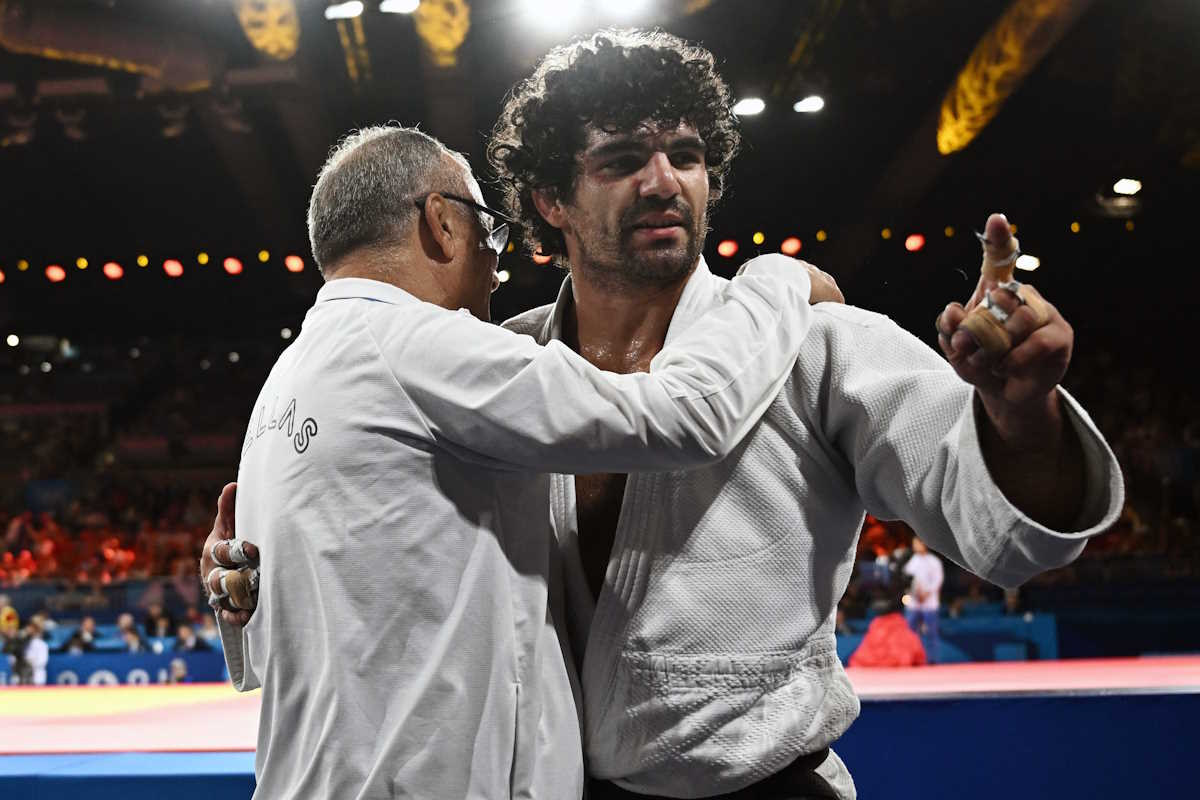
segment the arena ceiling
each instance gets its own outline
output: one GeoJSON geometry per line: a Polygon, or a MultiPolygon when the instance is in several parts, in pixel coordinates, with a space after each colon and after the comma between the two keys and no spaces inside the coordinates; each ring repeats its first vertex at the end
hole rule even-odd
{"type": "MultiPolygon", "coordinates": [[[[0,313],[8,327],[86,336],[116,331],[253,330],[299,319],[320,282],[308,257],[303,216],[312,181],[330,143],[351,128],[391,120],[423,126],[485,167],[481,144],[505,92],[551,45],[606,24],[656,25],[710,47],[738,97],[762,97],[767,110],[743,121],[747,148],[734,167],[733,191],[715,217],[706,253],[713,268],[726,273],[755,249],[775,250],[787,235],[802,239],[802,255],[835,273],[854,302],[915,320],[931,319],[944,301],[968,293],[977,256],[969,231],[997,209],[1018,223],[1026,250],[1046,253],[1038,279],[1104,320],[1144,258],[1172,277],[1172,288],[1144,298],[1148,304],[1179,303],[1196,281],[1179,260],[1195,257],[1195,211],[1200,203],[1200,6],[1190,0],[647,0],[626,20],[600,10],[604,2],[586,2],[575,24],[553,27],[527,13],[528,0],[427,0],[417,15],[382,13],[374,0],[357,19],[327,20],[324,0],[2,0],[0,11],[0,313]],[[1137,177],[1145,188],[1130,201],[1114,196],[1112,185],[1120,177],[1137,177]],[[792,103],[813,93],[826,100],[819,114],[796,113],[792,103]],[[742,245],[736,260],[718,257],[715,245],[728,237],[742,245]],[[99,268],[111,259],[123,265],[122,280],[108,280],[99,268]],[[292,274],[282,264],[287,253],[303,256],[308,268],[292,274]],[[230,277],[219,265],[230,255],[242,260],[244,272],[230,277]],[[910,254],[903,245],[911,232],[925,235],[926,247],[910,254]],[[52,285],[43,272],[49,264],[62,265],[67,279],[52,285]],[[184,275],[169,279],[161,265],[177,258],[184,275]]],[[[495,298],[499,318],[550,298],[561,275],[516,252],[503,260],[512,277],[495,298]]]]}

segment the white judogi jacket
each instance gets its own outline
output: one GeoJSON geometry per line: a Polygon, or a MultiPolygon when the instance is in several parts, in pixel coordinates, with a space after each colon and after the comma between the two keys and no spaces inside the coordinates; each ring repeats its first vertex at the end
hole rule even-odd
{"type": "Polygon", "coordinates": [[[624,376],[599,371],[560,343],[541,348],[531,339],[421,301],[391,285],[363,279],[333,279],[321,289],[296,341],[279,357],[256,402],[239,465],[236,528],[262,549],[262,576],[258,609],[243,632],[221,625],[227,663],[237,689],[263,688],[256,762],[257,798],[289,798],[579,798],[584,775],[577,694],[548,605],[559,562],[548,517],[549,471],[673,469],[713,462],[733,449],[783,385],[810,320],[808,274],[793,260],[772,256],[731,286],[718,310],[654,359],[651,374],[624,376]]]}
{"type": "MultiPolygon", "coordinates": [[[[588,773],[644,793],[691,799],[740,789],[835,741],[859,714],[859,703],[835,653],[835,609],[848,583],[865,510],[882,519],[905,519],[930,547],[997,585],[1010,586],[1077,558],[1087,538],[1109,528],[1123,505],[1123,482],[1113,454],[1085,412],[1059,389],[1085,453],[1087,497],[1077,530],[1057,533],[1027,518],[1003,497],[988,474],[976,435],[974,390],[954,373],[943,357],[881,315],[844,305],[820,304],[790,379],[758,425],[728,459],[691,471],[630,475],[603,590],[594,604],[579,560],[573,477],[559,474],[552,481],[552,512],[564,558],[572,647],[581,660],[588,773]]],[[[684,334],[727,285],[701,261],[682,295],[668,331],[667,344],[684,334]]],[[[568,278],[556,303],[519,315],[505,325],[545,343],[561,337],[564,313],[573,299],[568,278]]],[[[817,770],[846,798],[854,797],[853,782],[835,755],[817,770]]]]}

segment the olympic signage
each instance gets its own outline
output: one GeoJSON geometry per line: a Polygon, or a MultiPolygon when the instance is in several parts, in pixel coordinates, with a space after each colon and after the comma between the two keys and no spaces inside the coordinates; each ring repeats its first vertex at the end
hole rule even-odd
{"type": "MultiPolygon", "coordinates": [[[[190,652],[154,654],[107,654],[51,655],[47,667],[47,685],[86,685],[93,686],[162,684],[176,682],[219,682],[227,679],[223,655],[218,652],[190,652]]],[[[13,684],[16,679],[9,671],[8,659],[0,659],[0,681],[13,684]]]]}

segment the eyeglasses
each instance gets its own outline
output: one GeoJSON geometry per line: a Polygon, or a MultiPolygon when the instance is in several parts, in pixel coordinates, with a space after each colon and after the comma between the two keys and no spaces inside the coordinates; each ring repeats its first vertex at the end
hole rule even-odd
{"type": "MultiPolygon", "coordinates": [[[[439,192],[440,196],[463,204],[488,215],[501,223],[487,232],[485,242],[487,248],[495,252],[498,257],[502,255],[508,242],[510,233],[510,227],[520,227],[520,222],[504,214],[477,202],[470,198],[439,192]]],[[[424,212],[424,206],[429,194],[416,198],[415,206],[424,212]]]]}

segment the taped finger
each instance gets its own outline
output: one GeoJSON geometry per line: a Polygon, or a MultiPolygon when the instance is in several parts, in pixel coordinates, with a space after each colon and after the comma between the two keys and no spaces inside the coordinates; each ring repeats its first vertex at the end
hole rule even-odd
{"type": "Polygon", "coordinates": [[[226,570],[219,566],[213,568],[204,579],[204,584],[208,598],[209,605],[214,608],[219,608],[223,607],[221,601],[228,597],[223,576],[226,570]]]}
{"type": "Polygon", "coordinates": [[[1020,298],[1023,305],[1030,309],[1033,314],[1037,327],[1041,327],[1050,321],[1052,314],[1050,305],[1032,285],[1025,284],[1021,287],[1020,298]]]}
{"type": "Polygon", "coordinates": [[[222,591],[227,594],[231,605],[236,609],[248,610],[256,607],[256,594],[259,581],[259,570],[244,569],[234,571],[228,571],[223,574],[220,581],[222,591]]]}
{"type": "Polygon", "coordinates": [[[961,328],[966,330],[984,353],[993,358],[999,357],[1011,350],[1012,342],[1011,337],[1004,324],[1008,317],[1007,313],[997,306],[980,305],[972,309],[961,323],[961,328]]]}
{"type": "Polygon", "coordinates": [[[236,539],[219,540],[210,547],[210,555],[215,563],[228,568],[237,568],[251,563],[251,559],[245,551],[244,540],[236,539]]]}

